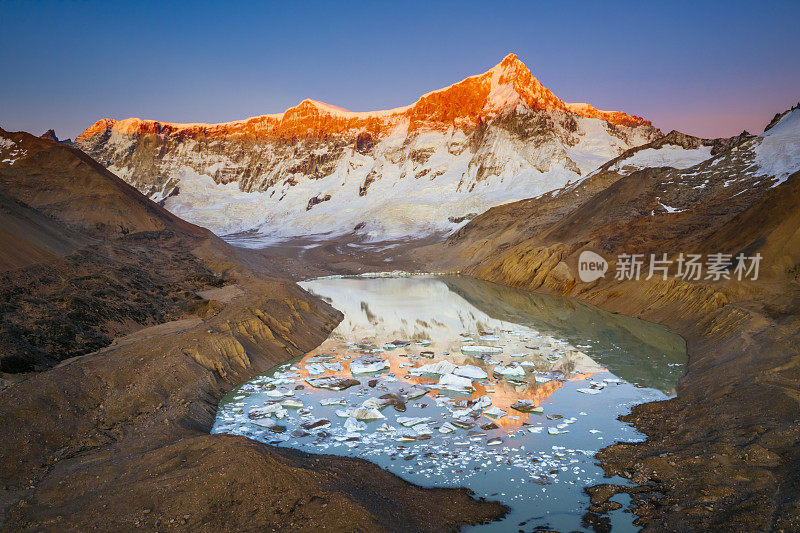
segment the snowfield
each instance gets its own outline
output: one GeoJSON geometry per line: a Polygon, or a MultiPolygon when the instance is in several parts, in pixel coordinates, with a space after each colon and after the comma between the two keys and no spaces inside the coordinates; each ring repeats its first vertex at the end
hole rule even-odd
{"type": "Polygon", "coordinates": [[[696,149],[687,149],[673,145],[666,145],[659,148],[649,148],[635,152],[632,156],[616,163],[611,169],[622,174],[628,174],[639,169],[651,167],[671,167],[679,169],[686,169],[702,162],[711,157],[711,146],[703,146],[696,149]]]}
{"type": "MultiPolygon", "coordinates": [[[[403,127],[377,144],[371,156],[350,149],[338,161],[334,172],[319,179],[295,174],[294,183],[280,182],[261,191],[243,192],[238,181],[218,185],[211,177],[217,169],[226,167],[223,161],[198,161],[189,146],[181,155],[186,164],[170,175],[177,180],[179,194],[164,199],[164,206],[177,215],[223,236],[248,231],[248,239],[238,244],[257,246],[298,236],[318,235],[335,236],[350,233],[356,228],[369,240],[385,240],[453,232],[468,222],[471,217],[497,205],[538,195],[565,186],[629,147],[620,139],[610,134],[602,120],[583,118],[579,121],[578,142],[573,146],[566,146],[557,140],[543,143],[527,143],[499,128],[489,129],[476,153],[468,148],[469,138],[461,131],[429,132],[408,136],[403,127]],[[424,162],[415,161],[411,153],[429,153],[424,162]],[[365,193],[361,188],[372,177],[365,193]],[[208,171],[197,172],[204,164],[208,171]]],[[[170,191],[164,190],[152,195],[153,200],[162,200],[170,191]]],[[[110,168],[124,176],[128,170],[110,168]]]]}
{"type": "Polygon", "coordinates": [[[759,136],[759,141],[754,148],[756,156],[754,161],[761,171],[776,178],[774,187],[784,182],[789,176],[800,169],[800,109],[795,109],[787,114],[774,126],[759,136]]]}

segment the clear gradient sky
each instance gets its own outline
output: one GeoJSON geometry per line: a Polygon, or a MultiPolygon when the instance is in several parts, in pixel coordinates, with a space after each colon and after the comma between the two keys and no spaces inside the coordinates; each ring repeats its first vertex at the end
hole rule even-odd
{"type": "Polygon", "coordinates": [[[274,2],[242,3],[0,2],[0,127],[39,133],[53,127],[61,138],[74,136],[101,117],[137,117],[179,122],[217,122],[282,111],[308,97],[360,112],[408,105],[424,93],[487,70],[513,51],[543,84],[567,102],[588,102],[598,107],[644,116],[666,132],[672,129],[706,137],[729,136],[746,129],[759,134],[770,117],[800,100],[800,1],[695,2],[535,2],[274,2]]]}

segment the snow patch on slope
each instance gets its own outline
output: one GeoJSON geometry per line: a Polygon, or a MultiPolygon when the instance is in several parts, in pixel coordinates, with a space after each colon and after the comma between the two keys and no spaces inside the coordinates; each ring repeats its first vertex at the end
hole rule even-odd
{"type": "Polygon", "coordinates": [[[754,163],[767,174],[775,176],[776,180],[773,186],[783,183],[789,176],[800,169],[800,109],[792,111],[785,116],[774,126],[759,136],[760,142],[754,147],[755,157],[754,163]]]}
{"type": "Polygon", "coordinates": [[[634,131],[628,145],[618,137],[611,135],[604,121],[599,119],[585,118],[580,121],[580,129],[577,133],[580,137],[580,141],[574,146],[566,148],[566,153],[569,158],[576,162],[583,176],[589,173],[630,147],[646,143],[648,139],[643,136],[637,136],[634,131]]]}
{"type": "Polygon", "coordinates": [[[687,149],[680,146],[666,145],[659,148],[649,148],[635,152],[632,156],[616,163],[610,170],[625,174],[629,173],[637,169],[657,167],[670,167],[680,169],[686,169],[711,158],[711,146],[704,146],[694,149],[687,149]]]}

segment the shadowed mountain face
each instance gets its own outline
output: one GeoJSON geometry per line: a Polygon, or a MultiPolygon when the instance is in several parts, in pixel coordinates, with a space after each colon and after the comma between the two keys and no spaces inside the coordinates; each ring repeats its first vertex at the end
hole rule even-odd
{"type": "Polygon", "coordinates": [[[16,373],[41,370],[67,358],[90,352],[110,343],[115,336],[182,315],[197,297],[194,292],[205,286],[216,286],[223,282],[190,252],[202,239],[215,239],[209,232],[180,220],[150,201],[80,151],[23,133],[0,132],[4,160],[0,165],[0,221],[0,247],[5,250],[0,261],[0,373],[16,373]]]}
{"type": "Polygon", "coordinates": [[[38,138],[23,132],[11,133],[0,130],[0,181],[7,193],[22,202],[72,229],[99,236],[115,236],[140,232],[168,230],[188,236],[208,236],[209,232],[182,220],[150,201],[132,187],[107,170],[80,150],[70,148],[46,139],[38,138]]]}
{"type": "Polygon", "coordinates": [[[4,191],[0,191],[0,246],[4,250],[0,260],[0,271],[14,270],[28,266],[52,261],[69,254],[78,248],[91,243],[92,239],[64,227],[38,211],[18,201],[4,191]]]}

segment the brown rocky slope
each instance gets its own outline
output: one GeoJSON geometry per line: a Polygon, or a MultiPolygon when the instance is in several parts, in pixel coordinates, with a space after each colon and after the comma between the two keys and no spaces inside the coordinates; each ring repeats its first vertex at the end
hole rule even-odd
{"type": "Polygon", "coordinates": [[[236,384],[318,345],[341,318],[339,313],[293,284],[250,268],[251,261],[204,230],[181,221],[147,199],[78,150],[25,134],[0,132],[7,158],[0,167],[3,230],[0,245],[15,252],[3,258],[0,345],[4,371],[0,392],[0,530],[65,531],[147,528],[213,531],[224,529],[444,530],[501,516],[505,510],[498,504],[475,500],[463,490],[427,490],[411,485],[365,461],[280,450],[236,436],[209,435],[219,398],[236,384]]]}
{"type": "Polygon", "coordinates": [[[633,488],[604,485],[589,490],[594,504],[585,521],[601,531],[609,525],[602,512],[617,505],[607,499],[616,492],[630,492],[638,524],[649,531],[756,530],[800,530],[800,387],[800,286],[800,171],[779,184],[753,173],[746,143],[724,149],[716,158],[685,170],[667,168],[647,169],[624,176],[604,170],[566,190],[490,209],[442,244],[417,251],[415,259],[498,283],[581,298],[605,309],[668,325],[686,339],[690,361],[674,399],[637,406],[626,419],[649,436],[645,443],[613,445],[600,453],[607,474],[619,474],[633,481],[633,488]],[[666,254],[674,260],[678,253],[760,253],[763,258],[759,280],[687,281],[676,277],[615,281],[616,258],[620,253],[666,254]],[[576,277],[579,252],[590,249],[611,260],[606,277],[584,284],[576,277]]]}

